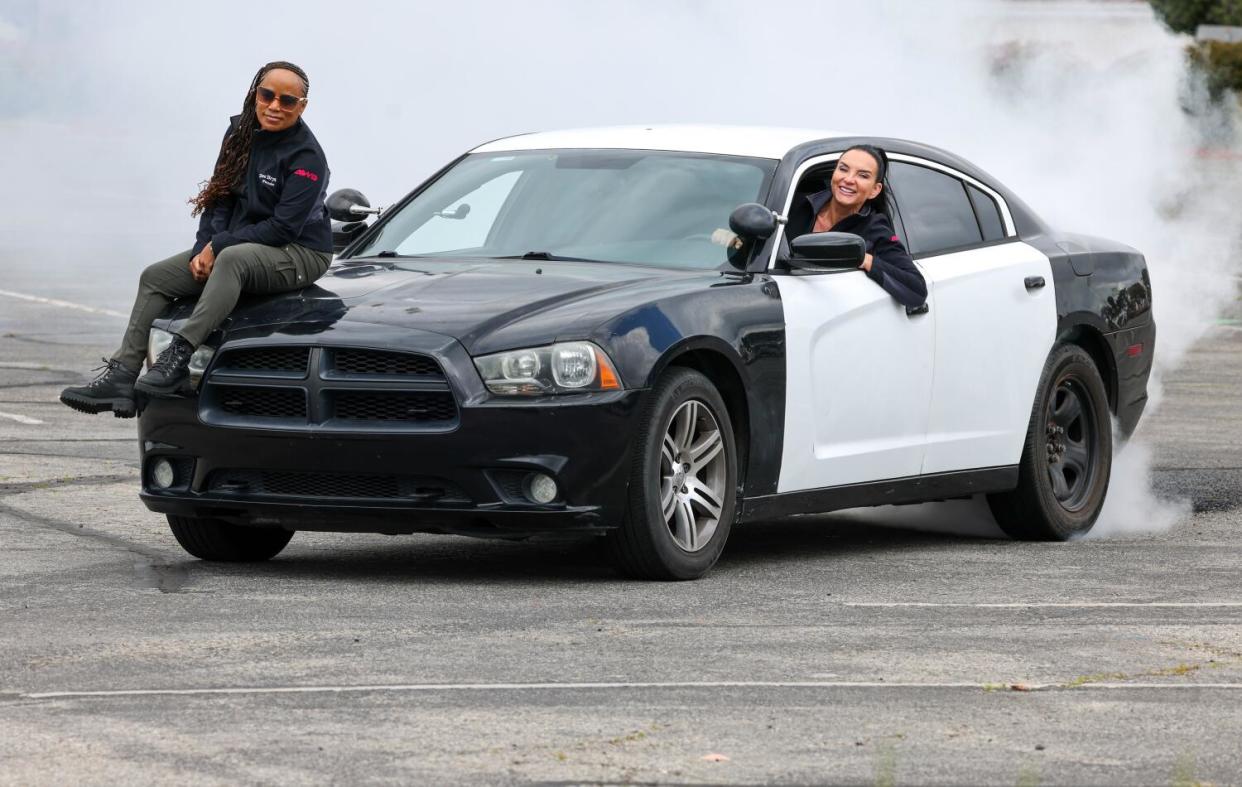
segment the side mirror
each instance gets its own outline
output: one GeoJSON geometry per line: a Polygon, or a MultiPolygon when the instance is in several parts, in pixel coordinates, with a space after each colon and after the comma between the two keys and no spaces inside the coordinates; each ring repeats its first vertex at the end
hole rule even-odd
{"type": "Polygon", "coordinates": [[[343,222],[353,222],[358,220],[360,216],[376,212],[370,205],[368,200],[360,191],[346,188],[335,191],[327,197],[325,204],[329,214],[332,219],[343,222]],[[362,210],[354,210],[355,206],[362,210]]]}
{"type": "Polygon", "coordinates": [[[769,209],[757,203],[747,203],[736,207],[729,217],[729,225],[731,230],[744,240],[763,240],[774,234],[778,226],[776,215],[769,209]]]}
{"type": "Polygon", "coordinates": [[[332,221],[332,237],[334,253],[339,253],[357,238],[368,226],[365,220],[355,220],[347,222],[332,221]]]}
{"type": "Polygon", "coordinates": [[[814,267],[837,268],[856,268],[862,264],[866,253],[866,244],[863,238],[852,233],[834,232],[823,232],[803,235],[794,238],[791,244],[792,262],[801,261],[814,263],[814,267]]]}

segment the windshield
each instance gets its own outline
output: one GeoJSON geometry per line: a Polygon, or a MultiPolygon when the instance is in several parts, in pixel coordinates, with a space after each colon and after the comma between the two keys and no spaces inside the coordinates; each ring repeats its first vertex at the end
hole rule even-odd
{"type": "Polygon", "coordinates": [[[727,248],[711,241],[713,231],[728,228],[729,214],[740,204],[759,201],[777,162],[773,160],[700,154],[620,150],[548,150],[527,152],[472,154],[383,222],[375,235],[351,256],[373,256],[383,252],[416,256],[507,258],[528,255],[541,259],[567,258],[688,268],[713,268],[727,262],[727,248]]]}

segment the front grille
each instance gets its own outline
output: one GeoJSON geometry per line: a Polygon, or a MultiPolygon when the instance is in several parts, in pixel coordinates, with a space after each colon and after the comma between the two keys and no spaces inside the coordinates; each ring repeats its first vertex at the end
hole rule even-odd
{"type": "Polygon", "coordinates": [[[424,354],[358,348],[265,346],[225,348],[202,382],[199,405],[203,423],[232,427],[258,427],[283,430],[348,431],[367,429],[410,432],[444,431],[454,428],[459,417],[457,402],[437,359],[424,354]]]}
{"type": "Polygon", "coordinates": [[[454,420],[457,414],[455,402],[451,393],[446,392],[339,391],[333,393],[332,417],[345,420],[378,421],[440,422],[454,420]]]}
{"type": "Polygon", "coordinates": [[[390,475],[348,475],[328,473],[304,473],[249,470],[219,470],[212,473],[208,483],[208,491],[223,494],[240,494],[249,497],[347,498],[358,499],[400,499],[426,504],[443,503],[469,503],[469,498],[460,487],[446,480],[433,477],[390,475]]]}
{"type": "Polygon", "coordinates": [[[333,367],[339,374],[356,375],[410,375],[442,377],[442,372],[438,363],[428,356],[385,351],[358,349],[340,349],[333,352],[333,367]]]}
{"type": "Polygon", "coordinates": [[[216,364],[216,370],[237,372],[246,371],[293,373],[304,375],[308,365],[310,354],[310,347],[259,347],[232,350],[224,354],[216,364]]]}
{"type": "Polygon", "coordinates": [[[262,418],[297,419],[305,421],[307,412],[305,392],[300,388],[294,388],[223,386],[215,386],[212,392],[222,411],[231,415],[262,418]]]}

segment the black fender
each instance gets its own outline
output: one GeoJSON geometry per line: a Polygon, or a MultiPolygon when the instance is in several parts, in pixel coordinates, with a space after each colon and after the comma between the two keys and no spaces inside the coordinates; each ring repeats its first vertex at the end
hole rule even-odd
{"type": "Polygon", "coordinates": [[[598,327],[589,337],[608,352],[626,386],[649,389],[671,364],[697,368],[716,383],[729,407],[739,439],[739,475],[746,496],[775,492],[783,447],[786,372],[784,316],[776,286],[767,275],[754,276],[727,276],[711,287],[686,290],[634,308],[598,327]]]}

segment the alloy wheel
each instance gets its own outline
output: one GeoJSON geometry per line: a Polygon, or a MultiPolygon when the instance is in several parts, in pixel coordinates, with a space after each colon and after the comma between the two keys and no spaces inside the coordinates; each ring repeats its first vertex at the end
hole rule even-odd
{"type": "Polygon", "coordinates": [[[708,545],[719,524],[726,497],[727,467],[724,443],[717,420],[709,408],[700,401],[692,399],[683,403],[673,414],[663,438],[660,465],[660,492],[661,510],[674,542],[686,552],[696,552],[708,545]]]}

